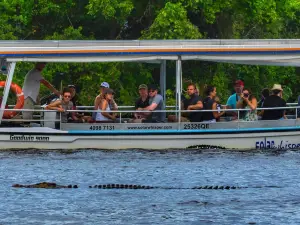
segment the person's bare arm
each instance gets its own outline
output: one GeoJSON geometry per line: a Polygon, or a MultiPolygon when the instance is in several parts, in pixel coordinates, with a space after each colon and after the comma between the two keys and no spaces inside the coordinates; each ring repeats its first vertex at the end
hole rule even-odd
{"type": "MultiPolygon", "coordinates": [[[[218,111],[214,111],[213,114],[214,118],[217,119],[226,113],[225,112],[225,111],[219,113],[218,111]]],[[[215,103],[217,102],[213,103],[212,108],[212,110],[217,110],[217,103],[215,103]]]]}
{"type": "Polygon", "coordinates": [[[252,98],[252,100],[251,101],[247,99],[245,99],[245,100],[247,104],[251,109],[251,110],[255,110],[257,107],[257,102],[256,98],[252,98]]]}
{"type": "Polygon", "coordinates": [[[238,109],[242,109],[243,107],[243,98],[241,98],[238,102],[237,100],[236,108],[238,109]]]}
{"type": "Polygon", "coordinates": [[[64,110],[61,106],[61,100],[56,100],[56,101],[51,103],[45,107],[45,109],[50,110],[56,110],[60,112],[64,112],[64,110]]]}
{"type": "Polygon", "coordinates": [[[94,110],[96,110],[101,107],[98,106],[100,106],[101,100],[100,96],[97,96],[94,101],[94,110]]]}
{"type": "MultiPolygon", "coordinates": [[[[153,103],[149,106],[144,108],[138,108],[139,111],[151,111],[155,110],[158,105],[159,104],[153,103]]],[[[142,114],[147,116],[151,114],[151,112],[142,112],[144,113],[142,114]]]]}
{"type": "Polygon", "coordinates": [[[103,99],[101,108],[102,112],[101,113],[104,117],[114,120],[116,119],[115,115],[111,115],[110,113],[106,112],[106,109],[108,104],[107,100],[103,99]]]}
{"type": "Polygon", "coordinates": [[[197,103],[193,105],[189,105],[187,109],[190,110],[199,110],[203,108],[203,104],[202,101],[198,101],[197,103]]]}
{"type": "Polygon", "coordinates": [[[40,82],[50,90],[58,96],[62,95],[61,94],[60,92],[55,89],[52,85],[53,84],[51,84],[46,80],[44,79],[43,78],[40,82]]]}

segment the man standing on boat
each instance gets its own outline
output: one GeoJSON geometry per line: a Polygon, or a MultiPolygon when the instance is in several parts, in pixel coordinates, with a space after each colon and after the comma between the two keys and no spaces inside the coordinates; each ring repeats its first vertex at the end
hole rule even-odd
{"type": "Polygon", "coordinates": [[[139,108],[136,110],[141,111],[154,111],[152,112],[146,112],[144,113],[149,115],[148,116],[146,119],[142,120],[143,123],[161,123],[165,122],[166,118],[166,113],[164,112],[157,112],[155,111],[161,110],[165,110],[165,105],[163,99],[163,97],[159,94],[158,93],[158,89],[156,85],[153,84],[148,86],[149,94],[149,106],[148,106],[144,108],[139,108]]]}
{"type": "MultiPolygon", "coordinates": [[[[226,106],[227,109],[236,109],[237,102],[240,100],[240,96],[244,88],[244,82],[241,80],[236,80],[235,84],[234,82],[234,87],[235,93],[230,96],[227,101],[226,106]]],[[[226,112],[229,114],[235,117],[237,116],[237,113],[233,111],[231,112],[226,112]]]]}
{"type": "MultiPolygon", "coordinates": [[[[60,96],[60,92],[55,89],[48,81],[44,79],[41,73],[47,64],[44,62],[38,62],[40,63],[36,63],[35,68],[30,71],[26,74],[23,86],[23,91],[25,99],[24,105],[23,109],[33,110],[35,105],[37,101],[37,98],[39,94],[40,87],[40,83],[41,83],[47,87],[47,88],[58,96],[60,96]]],[[[30,120],[32,120],[33,112],[34,111],[25,111],[27,112],[22,112],[23,116],[23,119],[30,120]]]]}

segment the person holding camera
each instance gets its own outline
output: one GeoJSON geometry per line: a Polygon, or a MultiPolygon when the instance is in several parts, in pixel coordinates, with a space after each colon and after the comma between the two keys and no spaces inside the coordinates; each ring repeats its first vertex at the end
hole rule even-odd
{"type": "Polygon", "coordinates": [[[246,88],[245,87],[240,95],[240,99],[237,103],[237,108],[240,109],[249,109],[246,111],[240,111],[240,119],[244,121],[254,121],[258,120],[257,113],[257,100],[254,95],[252,95],[249,89],[246,88]]]}

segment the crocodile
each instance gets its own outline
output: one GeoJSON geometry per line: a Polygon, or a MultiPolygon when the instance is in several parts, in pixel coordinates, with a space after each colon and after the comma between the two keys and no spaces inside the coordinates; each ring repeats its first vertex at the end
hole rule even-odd
{"type": "MultiPolygon", "coordinates": [[[[203,186],[185,187],[174,187],[168,186],[170,187],[158,186],[149,186],[133,184],[101,184],[97,185],[89,186],[89,188],[108,189],[179,189],[177,190],[184,189],[192,189],[197,190],[195,189],[212,190],[231,190],[236,189],[257,188],[281,188],[278,186],[255,186],[251,187],[243,186],[224,186],[214,185],[216,186],[210,185],[203,186]]],[[[43,182],[39,183],[26,185],[20,184],[13,184],[12,187],[17,188],[40,188],[50,189],[71,188],[79,188],[79,186],[77,185],[60,185],[55,183],[47,182],[43,182]]]]}
{"type": "Polygon", "coordinates": [[[60,185],[55,183],[47,182],[43,182],[39,183],[26,185],[20,184],[13,184],[12,187],[19,188],[39,188],[52,189],[69,188],[78,188],[78,185],[60,185]]]}

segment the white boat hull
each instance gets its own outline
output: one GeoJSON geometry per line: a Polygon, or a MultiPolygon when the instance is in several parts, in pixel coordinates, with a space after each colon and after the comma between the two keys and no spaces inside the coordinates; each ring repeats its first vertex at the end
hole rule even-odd
{"type": "Polygon", "coordinates": [[[250,132],[247,130],[236,132],[220,132],[208,133],[210,131],[198,133],[196,131],[172,132],[143,132],[103,133],[99,132],[95,133],[91,132],[85,133],[70,133],[66,131],[61,131],[47,128],[43,129],[39,128],[37,129],[31,128],[25,129],[15,128],[11,128],[7,131],[0,131],[0,149],[4,150],[9,149],[176,149],[199,148],[208,148],[238,150],[261,149],[293,149],[300,148],[300,130],[295,130],[269,131],[265,130],[254,132],[250,132]]]}

